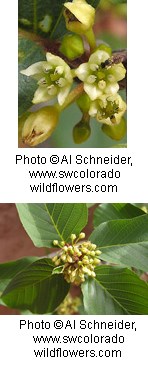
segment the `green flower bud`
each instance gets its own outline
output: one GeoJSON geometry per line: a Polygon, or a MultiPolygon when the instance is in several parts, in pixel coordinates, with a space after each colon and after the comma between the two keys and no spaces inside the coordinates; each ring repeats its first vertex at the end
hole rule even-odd
{"type": "Polygon", "coordinates": [[[65,242],[63,241],[61,241],[60,244],[63,248],[65,246],[65,242]]]}
{"type": "Polygon", "coordinates": [[[91,250],[95,250],[96,249],[96,245],[91,243],[91,250]]]}
{"type": "Polygon", "coordinates": [[[94,252],[96,251],[92,251],[91,250],[90,255],[94,257],[96,253],[94,252]]]}
{"type": "Polygon", "coordinates": [[[84,239],[85,237],[85,233],[81,232],[79,235],[79,239],[84,239]]]}
{"type": "Polygon", "coordinates": [[[119,124],[114,125],[110,126],[112,125],[103,124],[102,127],[102,131],[108,136],[112,139],[117,140],[117,141],[122,139],[125,136],[126,132],[126,122],[124,118],[122,118],[119,124]]]}
{"type": "Polygon", "coordinates": [[[64,254],[61,255],[61,259],[64,263],[66,260],[66,255],[64,254]]]}
{"type": "Polygon", "coordinates": [[[73,242],[76,238],[76,234],[71,234],[70,238],[73,242]]]}
{"type": "Polygon", "coordinates": [[[81,247],[81,250],[83,254],[89,254],[90,253],[88,249],[85,247],[81,247]]]}
{"type": "Polygon", "coordinates": [[[76,100],[78,106],[82,112],[83,113],[87,113],[89,111],[90,107],[91,100],[90,99],[88,95],[84,92],[77,100],[77,102],[76,100]]]}
{"type": "Polygon", "coordinates": [[[84,266],[83,268],[83,272],[89,275],[90,276],[92,272],[91,271],[89,268],[84,266]]]}
{"type": "Polygon", "coordinates": [[[83,263],[84,265],[88,265],[89,264],[89,260],[87,259],[83,259],[83,263]]]}
{"type": "Polygon", "coordinates": [[[66,23],[66,26],[69,31],[79,34],[84,34],[90,29],[91,29],[94,23],[95,17],[95,9],[84,0],[73,0],[73,2],[68,2],[64,3],[65,10],[64,11],[64,15],[66,23]]]}
{"type": "Polygon", "coordinates": [[[98,265],[100,262],[100,260],[96,258],[93,260],[93,264],[96,265],[98,265]]]}
{"type": "Polygon", "coordinates": [[[68,251],[68,247],[66,246],[63,247],[64,252],[67,252],[68,251]]]}
{"type": "Polygon", "coordinates": [[[61,262],[60,259],[56,259],[58,260],[54,262],[56,266],[59,266],[61,262]]]}
{"type": "Polygon", "coordinates": [[[101,251],[100,250],[96,250],[95,254],[98,255],[102,254],[101,253],[101,251]]]}
{"type": "Polygon", "coordinates": [[[22,139],[24,143],[30,146],[35,146],[41,143],[51,136],[52,133],[56,127],[56,126],[58,122],[59,113],[56,107],[52,106],[46,106],[48,107],[44,107],[37,111],[31,113],[25,122],[22,132],[22,139]]]}
{"type": "Polygon", "coordinates": [[[52,260],[54,263],[58,260],[58,256],[54,256],[52,259],[52,260]]]}
{"type": "Polygon", "coordinates": [[[73,129],[73,137],[74,141],[76,144],[80,144],[84,142],[89,138],[91,133],[91,129],[89,124],[90,118],[88,114],[86,114],[88,113],[84,114],[80,122],[75,125],[73,129]],[[87,117],[85,116],[87,115],[87,117]]]}
{"type": "Polygon", "coordinates": [[[69,34],[70,35],[65,35],[62,40],[62,41],[59,51],[70,60],[73,60],[82,56],[85,50],[84,49],[83,41],[81,37],[79,35],[69,34]]]}
{"type": "Polygon", "coordinates": [[[67,262],[69,263],[73,263],[73,261],[72,257],[68,255],[66,259],[67,262]]]}
{"type": "Polygon", "coordinates": [[[53,243],[54,246],[58,246],[59,244],[60,243],[56,240],[54,240],[53,243]]]}
{"type": "Polygon", "coordinates": [[[59,315],[71,315],[77,312],[78,312],[78,308],[81,304],[81,299],[78,297],[73,298],[69,293],[64,300],[57,309],[56,312],[59,315]]]}

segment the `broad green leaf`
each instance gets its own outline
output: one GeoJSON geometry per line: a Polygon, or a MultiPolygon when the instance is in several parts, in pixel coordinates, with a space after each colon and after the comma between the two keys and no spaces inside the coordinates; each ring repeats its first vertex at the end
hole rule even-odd
{"type": "MultiPolygon", "coordinates": [[[[64,35],[67,31],[65,25],[65,21],[63,15],[63,8],[64,0],[43,0],[45,1],[39,0],[19,0],[19,26],[26,29],[42,35],[43,37],[58,38],[64,35]]],[[[88,0],[88,3],[97,9],[98,3],[99,5],[100,0],[88,0]]]]}
{"type": "Polygon", "coordinates": [[[144,214],[144,212],[139,208],[131,204],[117,203],[113,204],[102,204],[97,207],[94,214],[94,226],[96,227],[102,223],[110,220],[119,219],[126,219],[136,217],[144,214]]]}
{"type": "Polygon", "coordinates": [[[87,314],[98,315],[115,315],[132,314],[141,315],[148,314],[148,285],[143,281],[139,279],[137,275],[130,270],[125,268],[121,268],[114,266],[100,266],[95,269],[96,275],[96,279],[89,278],[85,283],[81,285],[83,295],[84,305],[85,310],[87,314]]]}
{"type": "Polygon", "coordinates": [[[143,215],[132,219],[116,220],[109,221],[105,223],[100,224],[93,232],[90,237],[91,241],[97,245],[101,251],[100,259],[109,262],[120,264],[125,266],[134,267],[140,270],[147,272],[148,270],[148,215],[143,215]]]}
{"type": "Polygon", "coordinates": [[[0,266],[0,295],[6,287],[14,276],[23,270],[30,264],[37,260],[39,258],[37,257],[30,257],[26,258],[18,259],[17,261],[13,261],[5,263],[1,263],[0,266]]]}
{"type": "Polygon", "coordinates": [[[69,284],[64,280],[63,275],[52,275],[53,268],[51,260],[45,258],[38,260],[30,265],[17,275],[12,280],[4,291],[1,298],[6,305],[12,308],[16,308],[25,310],[26,309],[30,310],[33,313],[42,314],[46,313],[50,313],[55,310],[65,297],[69,290],[69,284]]]}
{"type": "Polygon", "coordinates": [[[42,48],[34,42],[22,36],[19,37],[18,49],[19,65],[18,86],[18,94],[19,94],[18,98],[19,116],[20,116],[30,108],[32,104],[32,100],[34,95],[34,93],[37,88],[37,82],[31,78],[25,76],[20,73],[20,71],[26,68],[30,65],[36,62],[40,61],[45,60],[45,52],[43,52],[42,48]]]}
{"type": "Polygon", "coordinates": [[[18,204],[17,207],[21,221],[25,229],[35,245],[39,247],[49,247],[53,246],[53,240],[57,240],[68,241],[71,234],[74,233],[78,234],[83,228],[87,222],[87,208],[85,204],[75,204],[69,203],[71,204],[18,204]]]}

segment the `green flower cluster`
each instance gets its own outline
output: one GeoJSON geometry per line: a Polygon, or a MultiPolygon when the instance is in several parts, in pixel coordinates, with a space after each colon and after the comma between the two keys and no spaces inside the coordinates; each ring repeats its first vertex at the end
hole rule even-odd
{"type": "MultiPolygon", "coordinates": [[[[71,234],[72,244],[66,244],[62,242],[60,245],[62,249],[56,256],[52,258],[52,260],[56,266],[63,265],[63,272],[65,280],[69,283],[74,283],[75,285],[79,285],[85,281],[85,276],[89,276],[94,278],[96,275],[94,271],[95,267],[100,263],[98,256],[102,253],[98,250],[96,250],[97,246],[89,241],[78,241],[85,238],[85,234],[81,232],[77,238],[75,234],[71,234]]],[[[55,245],[59,245],[58,241],[54,241],[53,244],[55,245]]]]}
{"type": "Polygon", "coordinates": [[[122,99],[118,93],[119,87],[119,81],[125,78],[126,71],[122,63],[114,64],[113,65],[109,63],[110,58],[110,54],[106,51],[101,49],[101,45],[90,57],[88,62],[82,64],[75,70],[75,74],[80,80],[84,82],[84,90],[90,98],[91,102],[90,101],[89,115],[94,117],[102,123],[105,123],[109,125],[115,124],[119,124],[124,113],[126,109],[126,103],[122,99]]]}
{"type": "Polygon", "coordinates": [[[59,315],[70,315],[74,314],[78,312],[78,308],[81,304],[81,299],[78,297],[72,297],[69,293],[64,300],[57,309],[56,312],[59,315]]]}

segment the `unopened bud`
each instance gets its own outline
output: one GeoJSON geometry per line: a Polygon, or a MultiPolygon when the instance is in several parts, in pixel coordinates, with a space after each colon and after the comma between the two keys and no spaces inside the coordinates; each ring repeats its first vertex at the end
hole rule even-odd
{"type": "Polygon", "coordinates": [[[71,237],[71,239],[73,242],[76,238],[76,234],[71,234],[70,239],[71,237]]]}
{"type": "Polygon", "coordinates": [[[79,235],[79,239],[84,239],[85,237],[85,233],[83,232],[82,231],[79,235]]]}
{"type": "Polygon", "coordinates": [[[91,100],[90,99],[88,95],[87,93],[86,95],[85,91],[77,100],[77,102],[76,100],[78,106],[82,112],[83,113],[87,113],[89,111],[90,107],[91,100]]]}
{"type": "Polygon", "coordinates": [[[58,122],[59,113],[56,107],[52,106],[46,106],[48,107],[44,107],[37,111],[31,113],[25,122],[22,132],[22,139],[24,143],[30,146],[35,146],[41,143],[51,136],[51,135],[55,128],[58,122]]]}
{"type": "Polygon", "coordinates": [[[63,241],[61,241],[60,244],[63,248],[65,246],[65,242],[63,241]]]}
{"type": "Polygon", "coordinates": [[[84,114],[80,122],[75,125],[73,129],[73,137],[74,141],[76,144],[80,144],[84,142],[90,137],[91,132],[90,123],[89,125],[90,119],[90,117],[88,113],[84,114]],[[86,116],[87,114],[87,118],[86,120],[86,116]]]}
{"type": "Polygon", "coordinates": [[[60,259],[56,259],[58,260],[54,262],[56,266],[59,266],[61,262],[60,259]]]}
{"type": "Polygon", "coordinates": [[[69,254],[66,259],[68,263],[73,263],[73,260],[71,256],[70,258],[69,254]]]}
{"type": "Polygon", "coordinates": [[[54,246],[58,246],[59,244],[60,243],[56,240],[54,240],[53,243],[54,246]]]}
{"type": "Polygon", "coordinates": [[[95,9],[89,4],[84,0],[73,0],[73,2],[68,2],[64,3],[65,10],[64,11],[64,15],[66,22],[66,28],[72,32],[79,34],[84,34],[93,26],[95,17],[95,9]]]}
{"type": "Polygon", "coordinates": [[[61,259],[64,263],[66,260],[66,255],[64,254],[61,255],[61,259]]]}
{"type": "Polygon", "coordinates": [[[100,250],[96,250],[95,253],[95,255],[100,255],[102,252],[100,250]]]}
{"type": "Polygon", "coordinates": [[[70,60],[73,60],[82,56],[85,50],[84,49],[83,41],[81,37],[79,35],[69,34],[70,35],[65,35],[63,39],[59,50],[60,50],[60,52],[70,60]]]}

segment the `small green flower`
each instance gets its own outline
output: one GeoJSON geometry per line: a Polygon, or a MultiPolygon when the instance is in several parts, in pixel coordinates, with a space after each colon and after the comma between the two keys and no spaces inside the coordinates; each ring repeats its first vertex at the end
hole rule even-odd
{"type": "Polygon", "coordinates": [[[64,11],[64,16],[66,21],[66,25],[67,29],[74,33],[83,34],[92,28],[95,18],[95,9],[89,4],[84,0],[73,0],[72,2],[68,2],[64,3],[65,10],[64,11]]]}
{"type": "Polygon", "coordinates": [[[88,62],[82,64],[75,70],[75,74],[80,80],[84,82],[84,89],[92,101],[96,100],[98,98],[103,94],[111,95],[115,95],[119,89],[119,85],[117,82],[123,79],[125,76],[126,71],[122,63],[115,64],[111,65],[105,65],[105,63],[110,57],[109,53],[103,50],[99,49],[93,53],[90,57],[88,62]]]}
{"type": "Polygon", "coordinates": [[[104,95],[100,96],[97,100],[93,101],[91,104],[89,112],[90,116],[95,117],[99,122],[110,125],[119,124],[120,122],[122,117],[126,110],[126,103],[124,102],[119,94],[115,94],[117,95],[108,95],[110,96],[104,95]]]}
{"type": "Polygon", "coordinates": [[[31,65],[26,69],[21,71],[21,73],[29,77],[32,77],[38,81],[38,87],[36,91],[32,103],[36,104],[50,100],[57,96],[58,101],[61,106],[64,103],[69,93],[73,80],[72,72],[70,68],[63,59],[50,53],[47,53],[46,56],[47,61],[41,61],[31,65]]]}

